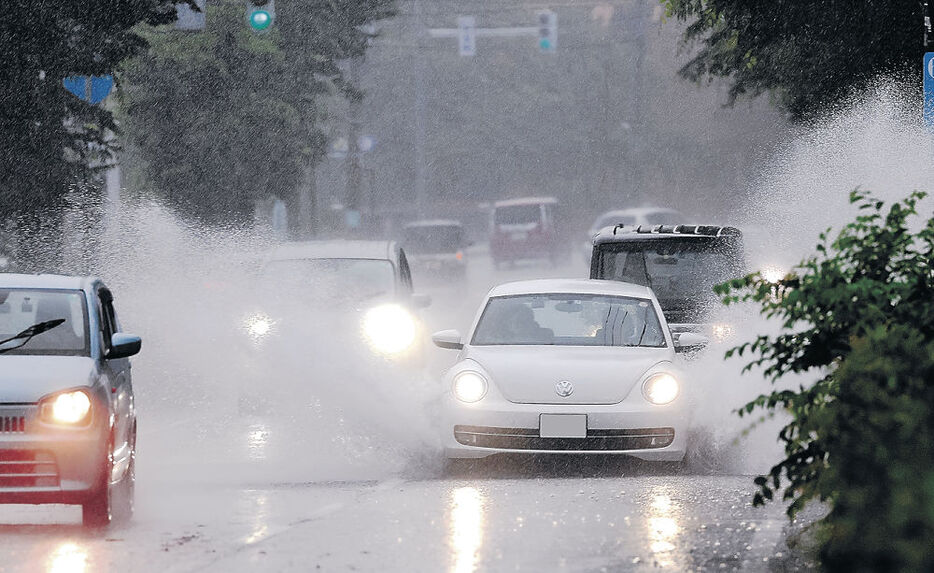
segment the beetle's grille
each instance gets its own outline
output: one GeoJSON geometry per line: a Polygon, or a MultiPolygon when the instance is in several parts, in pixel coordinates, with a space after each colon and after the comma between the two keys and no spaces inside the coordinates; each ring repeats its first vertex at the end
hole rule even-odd
{"type": "Polygon", "coordinates": [[[540,438],[538,429],[461,426],[454,426],[455,439],[461,444],[470,446],[503,449],[551,451],[620,451],[662,448],[670,445],[674,441],[675,433],[674,428],[652,428],[608,430],[588,429],[586,438],[540,438]]]}
{"type": "Polygon", "coordinates": [[[59,487],[59,474],[54,455],[48,452],[29,450],[0,450],[0,488],[49,487],[59,487]]]}

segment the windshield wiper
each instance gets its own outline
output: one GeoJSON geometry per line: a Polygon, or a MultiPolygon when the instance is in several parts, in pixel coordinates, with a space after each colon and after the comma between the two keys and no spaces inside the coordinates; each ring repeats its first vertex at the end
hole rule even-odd
{"type": "Polygon", "coordinates": [[[6,348],[0,348],[0,354],[20,348],[26,344],[34,337],[47,331],[59,326],[64,323],[67,319],[55,319],[47,321],[41,322],[28,327],[19,333],[11,337],[4,340],[0,340],[0,347],[4,344],[18,340],[23,340],[20,344],[6,348]]]}

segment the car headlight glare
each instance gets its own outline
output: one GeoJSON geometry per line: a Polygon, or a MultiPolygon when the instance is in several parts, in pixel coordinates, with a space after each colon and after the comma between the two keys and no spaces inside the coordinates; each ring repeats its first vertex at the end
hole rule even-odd
{"type": "Polygon", "coordinates": [[[761,269],[760,273],[763,279],[769,283],[776,284],[785,278],[788,273],[783,269],[777,266],[770,265],[761,269]]]}
{"type": "Polygon", "coordinates": [[[363,332],[366,338],[373,348],[379,352],[392,355],[400,353],[410,348],[416,340],[417,326],[415,319],[411,313],[401,306],[394,304],[387,304],[373,308],[366,312],[363,321],[363,332]]]}
{"type": "Polygon", "coordinates": [[[732,325],[724,323],[714,324],[711,329],[714,339],[718,342],[724,342],[733,337],[735,331],[732,325]]]}
{"type": "Polygon", "coordinates": [[[52,396],[43,400],[40,409],[40,416],[44,422],[71,425],[77,425],[87,420],[91,410],[91,400],[88,394],[82,390],[76,390],[52,396]]]}
{"type": "Polygon", "coordinates": [[[269,317],[263,314],[258,313],[248,317],[245,321],[245,327],[248,334],[255,340],[259,340],[267,336],[272,330],[274,323],[269,317]]]}
{"type": "Polygon", "coordinates": [[[679,394],[680,386],[676,378],[670,374],[664,373],[660,373],[652,376],[643,383],[643,393],[646,399],[651,403],[657,405],[663,405],[668,404],[675,400],[679,394]]]}
{"type": "Polygon", "coordinates": [[[464,371],[455,376],[453,382],[453,393],[458,400],[469,403],[477,402],[485,396],[488,388],[488,384],[485,378],[477,372],[471,371],[464,371]]]}

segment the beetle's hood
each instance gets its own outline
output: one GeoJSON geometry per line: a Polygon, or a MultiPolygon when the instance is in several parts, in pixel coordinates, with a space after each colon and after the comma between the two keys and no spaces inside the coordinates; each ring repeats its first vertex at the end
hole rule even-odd
{"type": "Polygon", "coordinates": [[[650,369],[672,359],[672,350],[667,348],[539,346],[469,346],[465,356],[479,363],[506,399],[516,403],[565,404],[614,404],[623,400],[650,369]],[[556,383],[567,380],[573,385],[573,391],[567,398],[556,394],[556,383]]]}
{"type": "Polygon", "coordinates": [[[92,384],[97,375],[95,362],[90,357],[66,356],[0,355],[0,403],[34,403],[44,396],[60,390],[92,384]]]}

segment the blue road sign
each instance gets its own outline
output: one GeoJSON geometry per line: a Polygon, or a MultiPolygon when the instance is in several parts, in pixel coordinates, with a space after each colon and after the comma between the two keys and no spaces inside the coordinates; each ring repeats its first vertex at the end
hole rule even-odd
{"type": "Polygon", "coordinates": [[[929,126],[934,127],[934,52],[929,52],[924,55],[923,62],[923,67],[924,79],[923,83],[924,89],[924,99],[923,116],[925,123],[929,126]]]}
{"type": "Polygon", "coordinates": [[[72,76],[63,79],[63,87],[80,99],[94,105],[101,103],[108,96],[112,89],[114,84],[113,77],[109,75],[104,76],[72,76]]]}

